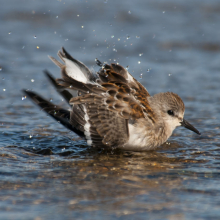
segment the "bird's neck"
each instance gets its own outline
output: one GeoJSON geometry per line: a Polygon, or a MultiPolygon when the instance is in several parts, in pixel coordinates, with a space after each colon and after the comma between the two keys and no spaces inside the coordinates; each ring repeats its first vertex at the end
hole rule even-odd
{"type": "Polygon", "coordinates": [[[172,131],[174,130],[170,129],[170,127],[166,126],[166,122],[165,124],[162,120],[160,122],[154,125],[151,132],[152,138],[153,139],[155,139],[151,141],[154,142],[157,146],[162,144],[167,141],[167,139],[172,135],[172,131]]]}

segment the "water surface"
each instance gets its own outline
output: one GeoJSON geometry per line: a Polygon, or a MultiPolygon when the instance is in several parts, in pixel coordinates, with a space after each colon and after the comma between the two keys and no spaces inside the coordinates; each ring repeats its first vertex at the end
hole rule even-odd
{"type": "Polygon", "coordinates": [[[219,185],[220,151],[219,125],[220,117],[220,73],[220,40],[219,36],[220,24],[220,4],[218,0],[206,1],[196,0],[192,2],[179,1],[125,1],[86,1],[36,1],[12,0],[1,3],[0,26],[0,99],[1,103],[0,118],[0,176],[0,211],[1,219],[166,219],[220,219],[220,189],[219,185]],[[176,129],[172,137],[158,150],[141,153],[117,151],[101,151],[88,148],[85,142],[50,118],[22,94],[21,89],[31,89],[50,99],[54,103],[65,105],[64,101],[56,93],[43,74],[42,70],[47,69],[55,76],[59,77],[59,69],[48,59],[47,55],[55,56],[63,45],[73,56],[96,70],[95,58],[108,62],[118,62],[125,67],[129,65],[129,70],[148,90],[150,94],[167,91],[172,91],[180,95],[186,106],[185,116],[203,135],[199,136],[183,128],[176,129]]]}

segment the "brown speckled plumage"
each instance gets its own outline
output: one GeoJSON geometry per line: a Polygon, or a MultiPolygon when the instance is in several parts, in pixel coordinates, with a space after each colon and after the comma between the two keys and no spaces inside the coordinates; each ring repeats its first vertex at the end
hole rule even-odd
{"type": "Polygon", "coordinates": [[[92,72],[84,64],[73,58],[62,48],[58,55],[63,63],[59,62],[55,58],[50,57],[53,62],[61,68],[61,74],[62,78],[56,80],[46,71],[46,75],[58,91],[72,107],[70,111],[54,105],[32,92],[28,91],[24,91],[31,99],[50,115],[66,127],[87,140],[88,145],[104,148],[107,147],[116,147],[128,150],[142,151],[156,148],[166,141],[170,136],[176,127],[181,125],[199,134],[197,130],[185,120],[183,119],[185,107],[183,102],[177,94],[170,92],[162,93],[151,96],[141,83],[134,79],[126,69],[117,64],[106,64],[102,65],[100,61],[96,61],[101,67],[97,73],[92,72]],[[74,90],[78,91],[78,95],[74,95],[74,90]]]}

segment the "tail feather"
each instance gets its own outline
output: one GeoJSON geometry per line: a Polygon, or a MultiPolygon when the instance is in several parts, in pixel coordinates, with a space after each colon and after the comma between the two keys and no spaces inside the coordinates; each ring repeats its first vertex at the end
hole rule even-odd
{"type": "Polygon", "coordinates": [[[83,131],[76,128],[70,123],[70,111],[67,110],[55,105],[41,97],[41,96],[31,91],[23,90],[24,93],[36,104],[40,107],[49,115],[64,126],[70,130],[74,132],[81,137],[85,137],[84,133],[83,131]]]}
{"type": "Polygon", "coordinates": [[[68,104],[69,104],[70,99],[74,96],[68,91],[63,89],[65,88],[61,86],[57,83],[57,82],[47,70],[44,71],[44,72],[47,77],[51,83],[55,88],[60,95],[65,99],[68,104]]]}

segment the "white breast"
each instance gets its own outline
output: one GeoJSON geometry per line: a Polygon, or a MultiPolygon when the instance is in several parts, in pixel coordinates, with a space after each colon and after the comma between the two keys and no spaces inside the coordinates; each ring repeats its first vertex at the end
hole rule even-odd
{"type": "Polygon", "coordinates": [[[149,135],[148,137],[146,129],[143,125],[143,127],[139,127],[132,125],[134,124],[130,124],[128,125],[129,131],[129,139],[127,143],[124,147],[125,149],[130,150],[134,149],[137,150],[149,150],[151,147],[149,141],[149,135]]]}

